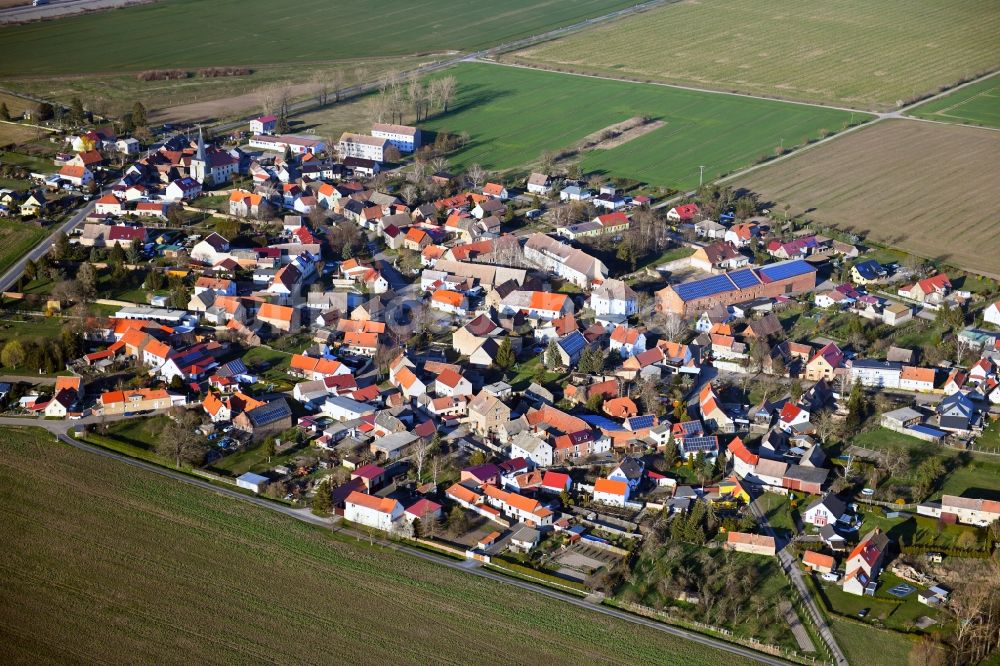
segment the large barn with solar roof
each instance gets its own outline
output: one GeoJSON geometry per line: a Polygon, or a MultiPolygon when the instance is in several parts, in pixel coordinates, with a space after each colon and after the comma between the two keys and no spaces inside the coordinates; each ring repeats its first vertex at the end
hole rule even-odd
{"type": "Polygon", "coordinates": [[[727,306],[756,299],[798,294],[814,288],[816,284],[816,269],[805,260],[790,260],[756,268],[746,268],[666,287],[656,293],[658,311],[685,316],[691,316],[717,305],[727,306]]]}

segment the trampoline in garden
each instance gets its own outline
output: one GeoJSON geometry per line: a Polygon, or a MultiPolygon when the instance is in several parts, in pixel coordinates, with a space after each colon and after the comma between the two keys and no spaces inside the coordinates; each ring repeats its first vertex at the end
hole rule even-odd
{"type": "Polygon", "coordinates": [[[905,597],[913,592],[916,588],[910,585],[902,583],[895,586],[888,590],[889,594],[891,594],[897,597],[901,598],[905,597]]]}

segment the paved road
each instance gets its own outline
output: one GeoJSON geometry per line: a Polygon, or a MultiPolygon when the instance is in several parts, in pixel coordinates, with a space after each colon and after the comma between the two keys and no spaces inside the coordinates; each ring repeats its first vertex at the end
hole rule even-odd
{"type": "Polygon", "coordinates": [[[61,16],[102,9],[112,9],[134,4],[150,2],[154,0],[51,0],[49,4],[36,7],[32,6],[30,0],[25,0],[26,4],[0,10],[0,23],[14,23],[56,18],[61,16]]]}
{"type": "Polygon", "coordinates": [[[787,661],[729,643],[628,613],[562,592],[505,576],[496,572],[397,543],[375,538],[342,525],[339,519],[332,520],[315,516],[306,509],[297,509],[215,485],[197,478],[83,443],[67,436],[66,432],[73,424],[85,422],[49,421],[30,419],[0,418],[0,424],[38,426],[50,431],[61,441],[82,451],[118,461],[140,469],[272,511],[313,525],[336,528],[338,532],[366,541],[374,541],[381,545],[433,563],[516,587],[598,613],[698,643],[703,646],[742,656],[771,666],[786,666],[787,661]]]}
{"type": "MultiPolygon", "coordinates": [[[[819,631],[821,637],[832,653],[837,666],[849,666],[847,659],[837,642],[808,587],[796,562],[783,545],[778,552],[779,561],[783,569],[790,577],[794,587],[803,600],[819,631]]],[[[749,505],[764,531],[778,542],[778,537],[769,524],[765,513],[758,502],[754,501],[749,505]]]]}
{"type": "Polygon", "coordinates": [[[55,236],[60,232],[68,234],[88,216],[94,208],[97,199],[109,190],[105,190],[94,194],[91,201],[77,211],[73,216],[53,230],[52,234],[45,238],[33,249],[27,254],[21,257],[0,279],[0,292],[10,290],[20,276],[28,260],[37,260],[48,252],[54,241],[55,236]]]}

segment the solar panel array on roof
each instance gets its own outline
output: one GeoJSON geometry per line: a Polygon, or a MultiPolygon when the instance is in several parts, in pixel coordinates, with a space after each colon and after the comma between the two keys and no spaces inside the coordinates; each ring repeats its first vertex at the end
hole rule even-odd
{"type": "Polygon", "coordinates": [[[752,269],[742,269],[728,274],[728,276],[739,289],[744,289],[759,285],[761,282],[754,273],[752,269]]]}
{"type": "Polygon", "coordinates": [[[687,301],[699,298],[703,298],[717,294],[735,290],[734,286],[725,275],[720,275],[681,284],[674,287],[674,291],[682,300],[687,301]]]}
{"type": "Polygon", "coordinates": [[[704,432],[700,421],[688,421],[678,424],[682,430],[684,435],[700,434],[704,432]]]}
{"type": "Polygon", "coordinates": [[[797,260],[791,260],[762,267],[758,270],[762,280],[766,283],[790,278],[812,272],[816,270],[814,267],[804,260],[799,259],[797,260]]]}
{"type": "Polygon", "coordinates": [[[685,438],[683,442],[683,448],[685,452],[714,451],[718,449],[718,439],[714,436],[708,436],[704,437],[693,437],[685,438]]]}
{"type": "Polygon", "coordinates": [[[606,417],[598,415],[584,415],[579,417],[589,425],[596,428],[611,432],[612,431],[623,431],[624,429],[622,425],[606,417]]]}
{"type": "Polygon", "coordinates": [[[586,345],[586,340],[579,331],[575,331],[561,338],[558,345],[569,355],[573,356],[580,352],[586,345]]]}
{"type": "Polygon", "coordinates": [[[634,431],[642,429],[651,428],[654,426],[655,417],[651,415],[642,415],[628,418],[625,422],[627,429],[634,431]]]}
{"type": "Polygon", "coordinates": [[[247,415],[253,425],[257,427],[269,424],[291,415],[291,410],[285,399],[281,398],[256,408],[247,412],[247,415]]]}

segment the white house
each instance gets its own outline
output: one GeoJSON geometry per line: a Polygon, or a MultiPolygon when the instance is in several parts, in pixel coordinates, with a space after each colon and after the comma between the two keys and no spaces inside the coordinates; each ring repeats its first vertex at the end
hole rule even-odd
{"type": "Polygon", "coordinates": [[[369,160],[380,163],[384,161],[384,153],[390,144],[388,139],[346,132],[342,134],[338,146],[338,153],[342,159],[351,157],[369,160]]]}
{"type": "Polygon", "coordinates": [[[983,312],[983,318],[984,322],[991,323],[997,326],[1000,326],[1000,300],[988,306],[983,312]]]}
{"type": "Polygon", "coordinates": [[[277,126],[277,117],[274,115],[266,115],[250,121],[250,130],[253,135],[273,134],[277,126]]]}
{"type": "Polygon", "coordinates": [[[404,507],[396,500],[388,498],[381,498],[356,491],[354,491],[346,498],[344,518],[349,521],[389,532],[393,530],[395,521],[403,517],[404,507]]]}
{"type": "Polygon", "coordinates": [[[527,191],[532,194],[543,195],[547,195],[551,187],[551,180],[548,175],[539,173],[532,173],[528,179],[527,184],[527,191]]]}
{"type": "Polygon", "coordinates": [[[188,176],[171,182],[167,187],[163,199],[174,202],[194,199],[202,192],[202,184],[188,176]]]}
{"type": "Polygon", "coordinates": [[[511,458],[522,457],[531,461],[539,467],[547,467],[553,464],[553,449],[551,445],[531,432],[522,431],[515,436],[511,442],[510,453],[511,458]]]}
{"type": "Polygon", "coordinates": [[[899,388],[902,369],[902,363],[873,359],[854,359],[850,369],[850,381],[852,385],[856,382],[860,382],[864,386],[883,388],[899,388]]]}
{"type": "Polygon", "coordinates": [[[804,522],[818,527],[822,527],[826,525],[831,525],[846,517],[846,506],[845,502],[835,495],[829,494],[824,497],[813,502],[806,510],[803,516],[804,522]]]}
{"type": "Polygon", "coordinates": [[[643,331],[623,325],[616,327],[612,333],[609,340],[609,349],[613,351],[618,351],[622,358],[627,358],[646,351],[646,338],[643,331]]]}
{"type": "Polygon", "coordinates": [[[331,395],[327,397],[325,402],[321,406],[320,411],[325,414],[338,421],[348,421],[375,412],[374,407],[366,403],[357,401],[347,397],[331,395]]]}
{"type": "Polygon", "coordinates": [[[215,265],[220,261],[229,257],[230,247],[229,241],[220,235],[213,232],[204,239],[195,244],[191,251],[190,255],[192,260],[197,261],[211,265],[215,265]]]}
{"type": "Polygon", "coordinates": [[[593,290],[590,299],[590,307],[598,317],[605,316],[630,316],[638,313],[638,302],[636,292],[625,282],[615,279],[608,279],[593,290]]]}
{"type": "Polygon", "coordinates": [[[614,506],[624,507],[629,498],[629,485],[624,481],[600,478],[594,483],[593,501],[599,502],[614,506]]]}
{"type": "Polygon", "coordinates": [[[386,140],[397,148],[400,152],[412,152],[420,147],[421,139],[421,131],[416,127],[393,124],[375,123],[372,129],[372,136],[377,139],[382,139],[386,140]]]}

